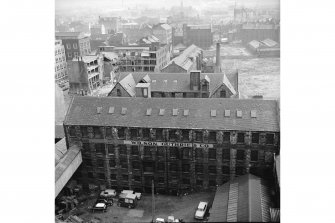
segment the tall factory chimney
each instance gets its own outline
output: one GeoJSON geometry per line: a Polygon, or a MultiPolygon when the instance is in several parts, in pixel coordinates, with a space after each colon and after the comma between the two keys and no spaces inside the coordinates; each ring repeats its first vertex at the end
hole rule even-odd
{"type": "Polygon", "coordinates": [[[217,73],[221,73],[221,65],[220,50],[220,42],[217,42],[216,45],[216,61],[215,68],[214,72],[217,73]]]}

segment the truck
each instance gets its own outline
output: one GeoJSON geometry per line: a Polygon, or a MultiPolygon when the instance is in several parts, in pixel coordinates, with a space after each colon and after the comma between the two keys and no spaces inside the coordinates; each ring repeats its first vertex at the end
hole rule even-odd
{"type": "Polygon", "coordinates": [[[117,205],[121,207],[135,208],[137,205],[137,198],[135,194],[127,193],[121,193],[118,200],[118,204],[117,205]]]}

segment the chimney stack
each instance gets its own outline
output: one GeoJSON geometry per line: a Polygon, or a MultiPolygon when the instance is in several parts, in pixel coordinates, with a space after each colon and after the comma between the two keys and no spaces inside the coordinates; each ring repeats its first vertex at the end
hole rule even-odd
{"type": "Polygon", "coordinates": [[[220,42],[217,42],[216,45],[216,62],[215,67],[216,65],[215,69],[215,73],[220,73],[221,71],[221,66],[220,51],[220,42]]]}

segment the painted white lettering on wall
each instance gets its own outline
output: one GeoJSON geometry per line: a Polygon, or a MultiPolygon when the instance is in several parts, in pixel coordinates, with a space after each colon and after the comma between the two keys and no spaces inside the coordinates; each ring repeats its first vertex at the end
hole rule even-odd
{"type": "Polygon", "coordinates": [[[205,148],[213,148],[213,144],[192,143],[185,143],[167,142],[160,142],[142,141],[136,141],[124,140],[123,143],[127,145],[135,145],[152,146],[161,146],[178,147],[188,147],[205,148]]]}

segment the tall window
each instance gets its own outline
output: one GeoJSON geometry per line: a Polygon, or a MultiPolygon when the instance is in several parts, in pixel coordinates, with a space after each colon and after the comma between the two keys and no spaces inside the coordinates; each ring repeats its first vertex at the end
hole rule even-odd
{"type": "Polygon", "coordinates": [[[140,168],[140,163],[137,161],[133,161],[132,165],[133,167],[133,169],[139,170],[140,168]]]}
{"type": "Polygon", "coordinates": [[[115,149],[113,144],[109,144],[107,145],[108,149],[108,154],[110,155],[114,155],[115,153],[115,149]]]}
{"type": "Polygon", "coordinates": [[[139,153],[138,146],[131,146],[131,151],[132,155],[139,155],[139,153]]]}
{"type": "Polygon", "coordinates": [[[220,97],[222,98],[226,98],[226,92],[227,91],[223,90],[221,91],[220,92],[220,97]]]}
{"type": "Polygon", "coordinates": [[[211,131],[209,134],[209,142],[213,143],[216,142],[216,132],[215,131],[211,131]]]}
{"type": "Polygon", "coordinates": [[[144,149],[144,156],[150,156],[150,158],[152,154],[151,151],[151,147],[145,146],[144,149]]]}
{"type": "Polygon", "coordinates": [[[251,161],[258,161],[258,150],[251,150],[251,161]]]}
{"type": "Polygon", "coordinates": [[[66,44],[67,49],[71,49],[71,44],[69,43],[66,44]]]}
{"type": "Polygon", "coordinates": [[[104,167],[104,163],[102,159],[97,159],[97,165],[99,168],[103,168],[104,167]]]}
{"type": "Polygon", "coordinates": [[[149,139],[150,137],[150,129],[142,129],[143,139],[149,139]]]}
{"type": "Polygon", "coordinates": [[[138,136],[138,130],[136,129],[132,129],[130,130],[131,136],[131,138],[137,138],[138,136]]]}
{"type": "Polygon", "coordinates": [[[169,140],[172,141],[176,141],[176,130],[170,130],[169,133],[169,140]]]}
{"type": "Polygon", "coordinates": [[[112,137],[112,129],[109,127],[107,127],[106,130],[106,137],[112,137]]]}
{"type": "Polygon", "coordinates": [[[195,167],[196,173],[203,173],[203,165],[201,164],[196,164],[195,167]]]}
{"type": "Polygon", "coordinates": [[[122,96],[121,91],[120,89],[117,89],[117,96],[120,97],[122,96]]]}
{"type": "Polygon", "coordinates": [[[190,150],[190,149],[186,147],[185,147],[183,148],[182,149],[183,159],[189,159],[190,155],[189,156],[190,150]]]}
{"type": "Polygon", "coordinates": [[[237,136],[237,143],[244,143],[245,135],[245,133],[238,133],[237,136]]]}
{"type": "Polygon", "coordinates": [[[198,142],[202,142],[202,133],[203,132],[199,131],[194,132],[196,133],[196,139],[194,139],[198,142]]]}
{"type": "Polygon", "coordinates": [[[259,141],[259,133],[252,133],[252,143],[257,143],[258,145],[259,141]]]}
{"type": "Polygon", "coordinates": [[[224,132],[223,141],[225,142],[229,142],[230,140],[230,132],[224,132]]]}
{"type": "Polygon", "coordinates": [[[208,158],[211,159],[216,159],[216,149],[210,148],[208,152],[208,158]]]}
{"type": "Polygon", "coordinates": [[[69,134],[71,137],[75,137],[76,135],[75,131],[75,127],[73,126],[72,125],[69,129],[69,134]]]}
{"type": "Polygon", "coordinates": [[[127,149],[126,145],[120,145],[119,147],[119,151],[120,155],[127,155],[127,149]]]}
{"type": "Polygon", "coordinates": [[[266,144],[272,144],[270,145],[274,144],[274,134],[266,134],[266,144]]]}
{"type": "Polygon", "coordinates": [[[189,141],[189,130],[182,130],[182,137],[184,142],[185,142],[189,141]]]}
{"type": "Polygon", "coordinates": [[[236,159],[240,161],[243,161],[245,158],[245,151],[243,150],[237,150],[236,159]]]}
{"type": "Polygon", "coordinates": [[[102,136],[101,132],[100,127],[93,127],[94,135],[95,138],[102,138],[102,136]]]}
{"type": "Polygon", "coordinates": [[[243,175],[244,173],[244,168],[240,166],[237,166],[236,169],[236,175],[243,175]]]}
{"type": "Polygon", "coordinates": [[[179,152],[177,147],[170,147],[170,158],[177,158],[178,160],[179,156],[179,152]]]}
{"type": "Polygon", "coordinates": [[[120,139],[124,139],[125,137],[125,128],[118,128],[118,138],[120,139]]]}
{"type": "Polygon", "coordinates": [[[116,163],[114,159],[110,159],[109,162],[110,169],[111,168],[115,168],[116,167],[116,163]]]}
{"type": "Polygon", "coordinates": [[[223,149],[222,152],[222,159],[225,160],[230,160],[230,150],[228,149],[223,149]]]}
{"type": "Polygon", "coordinates": [[[77,43],[73,43],[73,48],[76,49],[78,48],[77,43]]]}
{"type": "Polygon", "coordinates": [[[202,159],[203,157],[203,152],[202,148],[196,148],[196,155],[195,153],[196,157],[195,155],[196,159],[202,159]]]}
{"type": "Polygon", "coordinates": [[[99,154],[100,154],[104,155],[105,153],[105,145],[102,143],[98,143],[96,144],[95,145],[96,153],[99,154]]]}
{"type": "Polygon", "coordinates": [[[156,139],[158,140],[162,140],[163,138],[163,130],[161,129],[156,129],[156,139]]]}
{"type": "Polygon", "coordinates": [[[71,58],[72,57],[72,53],[70,52],[67,53],[69,58],[71,58]]]}

